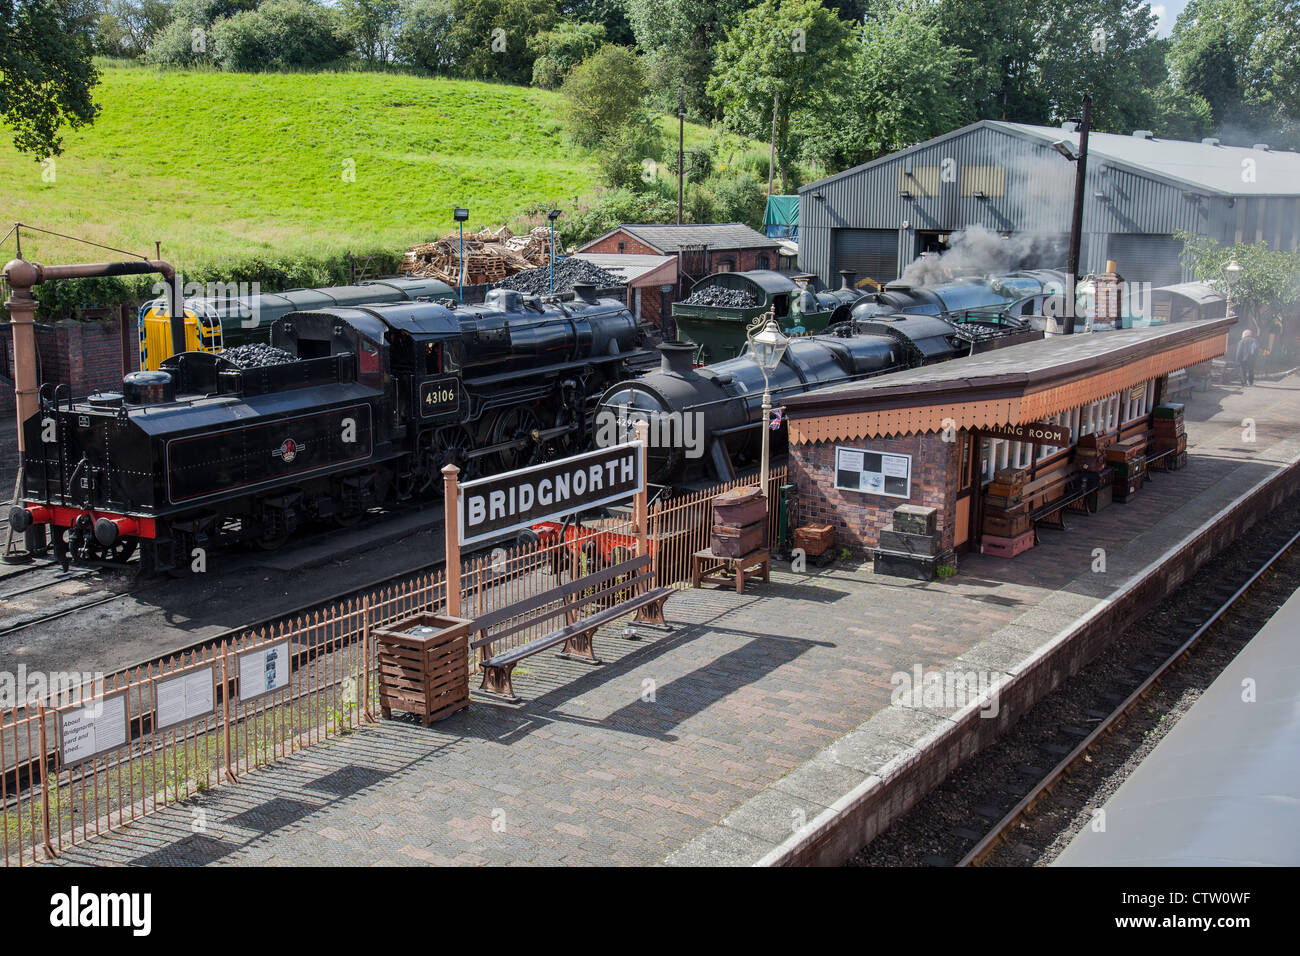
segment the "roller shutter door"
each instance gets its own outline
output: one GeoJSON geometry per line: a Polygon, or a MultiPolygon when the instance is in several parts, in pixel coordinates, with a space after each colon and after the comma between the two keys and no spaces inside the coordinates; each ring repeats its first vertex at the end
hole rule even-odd
{"type": "Polygon", "coordinates": [[[1169,236],[1146,235],[1112,234],[1109,241],[1108,258],[1116,261],[1119,274],[1128,282],[1148,282],[1155,288],[1182,282],[1183,271],[1180,259],[1183,249],[1183,243],[1169,236]]]}
{"type": "Polygon", "coordinates": [[[832,273],[847,269],[856,272],[858,280],[869,277],[883,284],[898,278],[898,234],[897,230],[873,229],[838,229],[834,231],[832,273]]]}

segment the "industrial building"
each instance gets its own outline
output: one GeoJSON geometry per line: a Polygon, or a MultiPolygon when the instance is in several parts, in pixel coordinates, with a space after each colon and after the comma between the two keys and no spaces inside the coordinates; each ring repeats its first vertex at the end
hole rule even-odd
{"type": "MultiPolygon", "coordinates": [[[[878,282],[891,281],[923,253],[945,250],[950,233],[977,224],[1011,239],[1033,240],[1008,246],[1009,261],[1029,250],[1031,266],[1063,266],[1070,227],[1079,136],[1074,123],[1048,127],[984,120],[800,188],[799,266],[828,282],[843,268],[878,282]]],[[[1193,278],[1180,260],[1183,246],[1173,235],[1180,229],[1229,243],[1265,241],[1271,248],[1295,249],[1300,242],[1300,153],[1272,149],[1265,143],[1248,148],[1225,146],[1214,139],[1191,142],[1162,140],[1141,129],[1130,135],[1090,133],[1080,263],[1081,273],[1102,272],[1107,259],[1115,260],[1124,279],[1164,286],[1193,278]]]]}

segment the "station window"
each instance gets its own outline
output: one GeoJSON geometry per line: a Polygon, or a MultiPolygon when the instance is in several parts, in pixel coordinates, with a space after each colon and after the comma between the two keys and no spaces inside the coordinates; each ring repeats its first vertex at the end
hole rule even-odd
{"type": "Polygon", "coordinates": [[[759,270],[767,270],[771,268],[769,256],[765,254],[757,254],[755,262],[755,268],[759,270]]]}

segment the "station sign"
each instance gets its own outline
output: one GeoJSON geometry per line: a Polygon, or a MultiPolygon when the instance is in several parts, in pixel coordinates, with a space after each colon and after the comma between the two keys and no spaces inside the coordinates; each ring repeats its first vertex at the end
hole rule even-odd
{"type": "Polygon", "coordinates": [[[1035,422],[1018,425],[998,425],[979,429],[980,436],[1027,442],[1038,445],[1046,445],[1060,447],[1068,447],[1071,443],[1071,431],[1069,427],[1046,422],[1035,422]]]}
{"type": "Polygon", "coordinates": [[[59,728],[61,744],[61,762],[64,767],[72,766],[125,745],[129,739],[127,704],[127,691],[122,691],[101,696],[86,706],[64,710],[59,713],[59,728]]]}
{"type": "Polygon", "coordinates": [[[554,519],[629,498],[645,490],[641,442],[632,442],[469,482],[459,486],[457,499],[459,542],[462,547],[525,528],[542,521],[554,519]]]}
{"type": "Polygon", "coordinates": [[[842,490],[906,499],[910,498],[910,488],[912,459],[910,455],[838,446],[835,450],[835,488],[842,490]]]}

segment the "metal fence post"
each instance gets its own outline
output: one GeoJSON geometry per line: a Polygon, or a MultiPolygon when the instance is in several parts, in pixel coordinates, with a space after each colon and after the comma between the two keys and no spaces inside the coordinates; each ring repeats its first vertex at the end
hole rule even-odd
{"type": "Polygon", "coordinates": [[[229,642],[223,642],[222,649],[222,664],[221,668],[223,700],[222,712],[223,728],[223,746],[226,778],[231,783],[238,783],[238,777],[232,764],[232,731],[231,710],[233,693],[229,677],[229,642]]]}
{"type": "Polygon", "coordinates": [[[47,766],[48,754],[45,705],[41,703],[37,706],[38,726],[38,736],[40,751],[39,765],[40,769],[40,782],[42,794],[42,832],[44,849],[51,858],[58,857],[51,840],[49,790],[47,776],[47,766]]]}
{"type": "Polygon", "coordinates": [[[372,676],[372,664],[370,645],[370,607],[369,594],[362,597],[362,639],[364,686],[364,715],[368,721],[373,722],[375,718],[373,713],[370,688],[372,676]]]}

